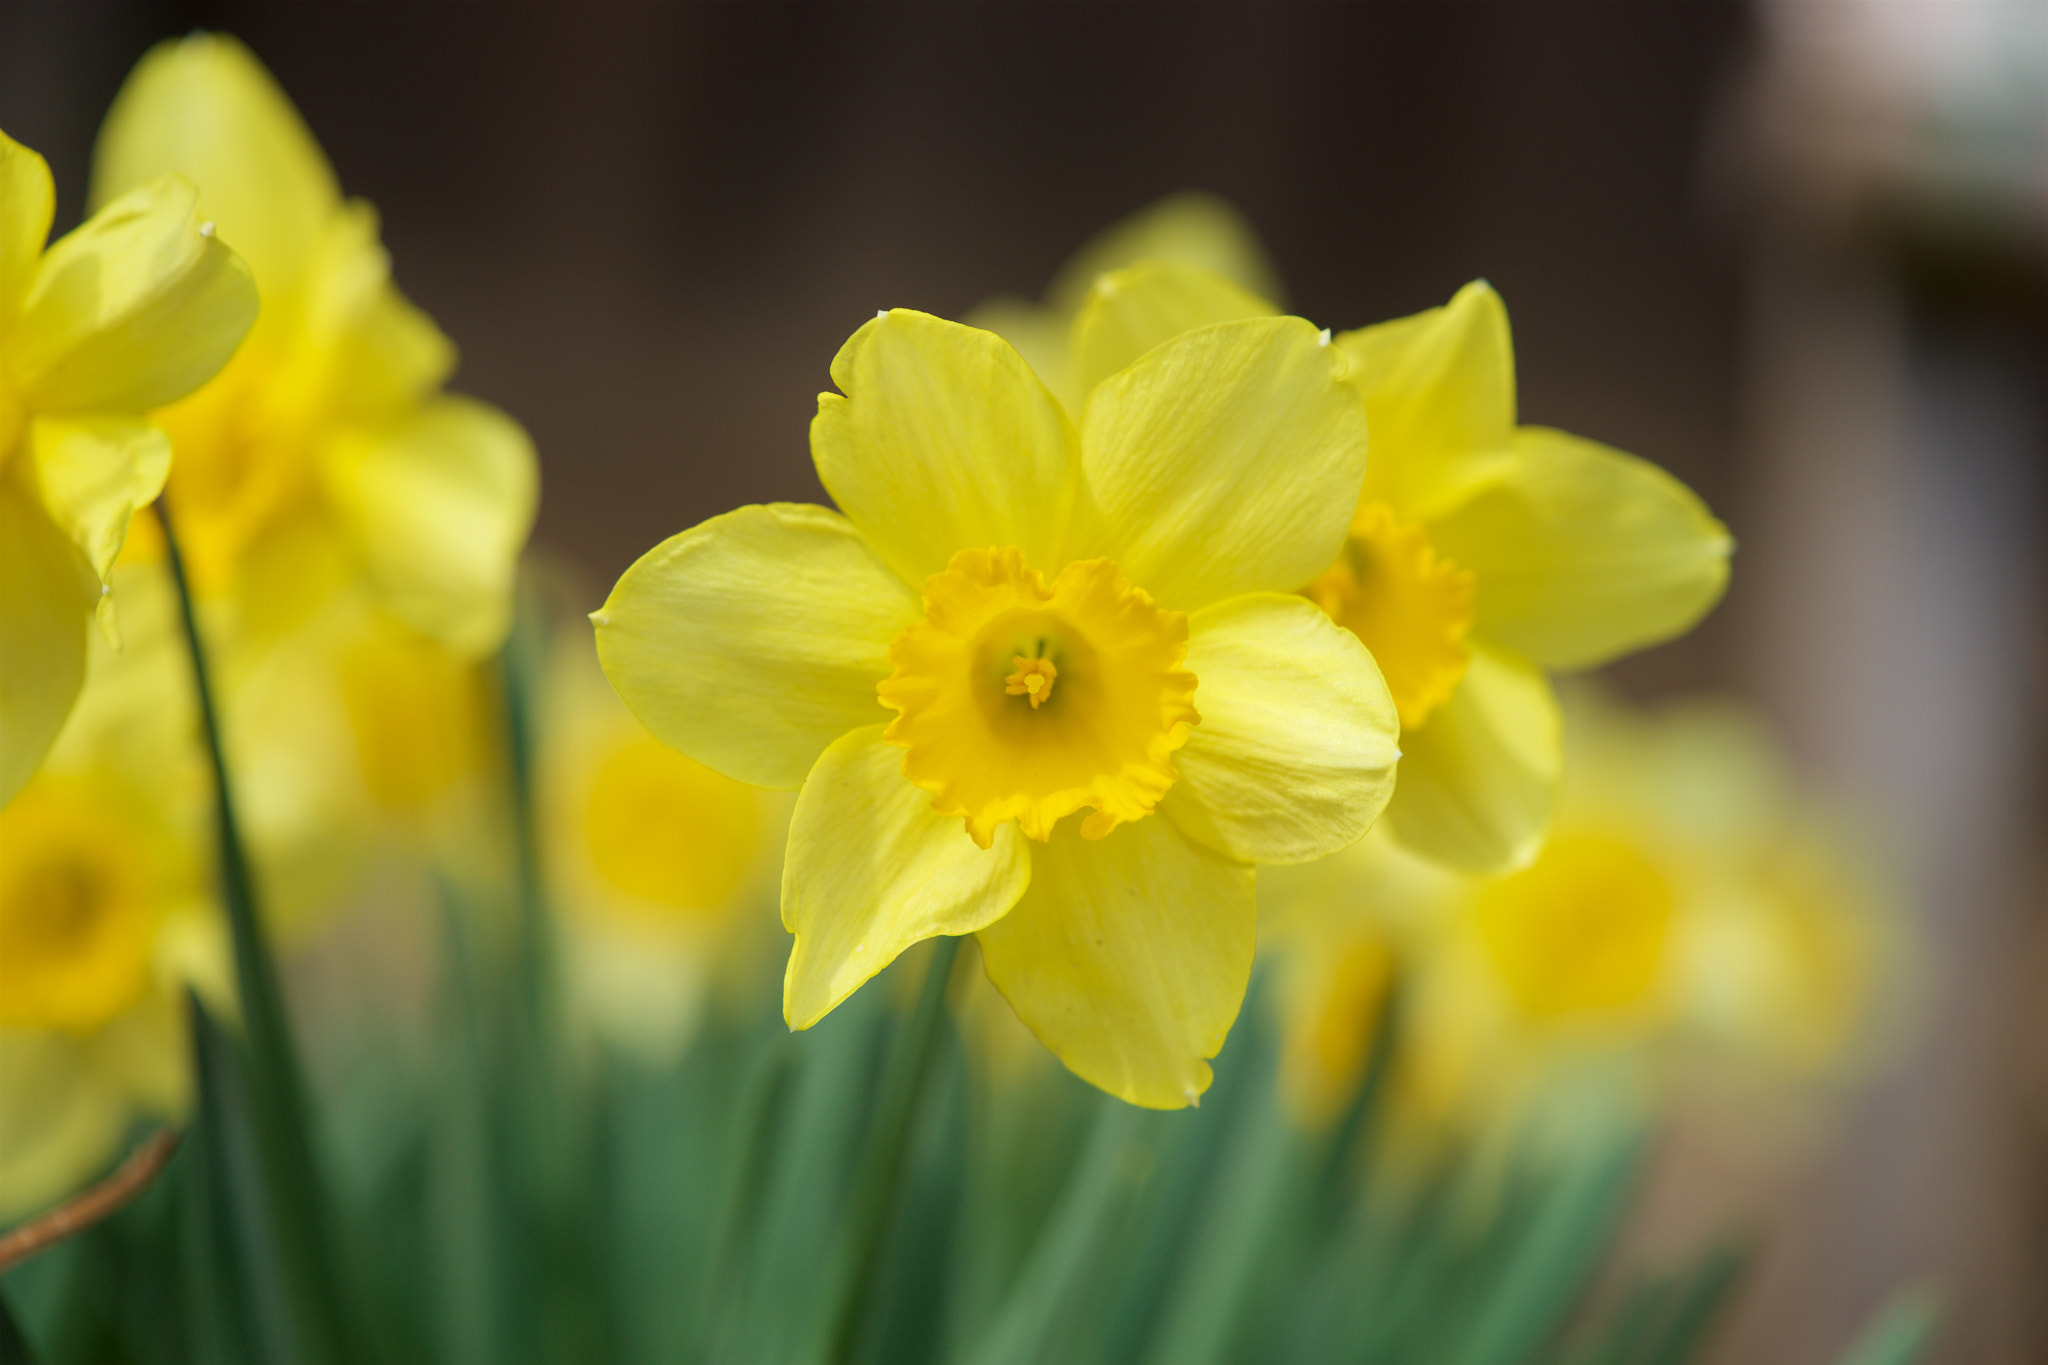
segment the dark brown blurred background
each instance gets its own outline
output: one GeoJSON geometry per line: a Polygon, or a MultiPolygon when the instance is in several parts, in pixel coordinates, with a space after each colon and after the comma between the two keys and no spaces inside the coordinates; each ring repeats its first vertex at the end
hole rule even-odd
{"type": "MultiPolygon", "coordinates": [[[[818,498],[805,431],[837,344],[877,308],[906,304],[953,316],[998,291],[1033,295],[1091,231],[1171,190],[1209,188],[1239,204],[1266,240],[1303,315],[1343,329],[1428,307],[1483,274],[1513,310],[1524,420],[1563,426],[1658,460],[1702,492],[1742,542],[1731,598],[1698,633],[1620,670],[1630,691],[1734,688],[1766,707],[1815,781],[1859,805],[1891,852],[1930,951],[1913,1032],[1772,1209],[1775,1240],[1716,1356],[1727,1363],[1828,1360],[1893,1286],[1921,1279],[1949,1305],[1940,1361],[2048,1359],[2042,1321],[2048,964],[2041,949],[2042,520],[2048,279],[2048,27],[2041,4],[721,5],[24,4],[8,2],[0,39],[0,124],[52,160],[62,228],[77,219],[95,124],[133,60],[154,40],[203,26],[236,32],[274,69],[326,147],[347,190],[378,204],[401,284],[463,347],[459,385],[518,415],[543,453],[542,541],[581,560],[600,586],[662,537],[743,501],[818,498]]],[[[1744,1220],[1734,1185],[1676,1159],[1654,1214],[1688,1229],[1744,1220]]]]}

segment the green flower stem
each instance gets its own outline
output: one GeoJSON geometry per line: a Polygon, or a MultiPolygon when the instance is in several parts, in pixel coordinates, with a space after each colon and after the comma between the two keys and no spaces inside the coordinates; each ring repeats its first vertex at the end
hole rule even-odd
{"type": "Polygon", "coordinates": [[[853,1360],[869,1315],[874,1286],[916,1116],[930,1079],[946,990],[959,950],[959,938],[941,936],[934,943],[915,1010],[893,1040],[868,1141],[862,1154],[827,1295],[829,1335],[825,1358],[834,1365],[846,1365],[853,1360]]]}
{"type": "Polygon", "coordinates": [[[207,747],[214,775],[219,884],[233,944],[251,1103],[280,1250],[297,1285],[307,1358],[347,1359],[352,1353],[345,1349],[346,1320],[329,1257],[333,1244],[315,1155],[302,1075],[237,816],[214,693],[194,603],[166,499],[158,501],[157,512],[163,527],[167,560],[176,587],[207,747]]]}

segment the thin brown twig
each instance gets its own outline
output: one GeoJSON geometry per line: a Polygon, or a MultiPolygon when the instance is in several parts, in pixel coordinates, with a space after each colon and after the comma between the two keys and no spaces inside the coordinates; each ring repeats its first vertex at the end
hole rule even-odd
{"type": "Polygon", "coordinates": [[[5,1271],[114,1214],[146,1190],[166,1167],[184,1135],[181,1129],[166,1124],[133,1151],[117,1170],[99,1183],[0,1236],[0,1273],[5,1271]]]}

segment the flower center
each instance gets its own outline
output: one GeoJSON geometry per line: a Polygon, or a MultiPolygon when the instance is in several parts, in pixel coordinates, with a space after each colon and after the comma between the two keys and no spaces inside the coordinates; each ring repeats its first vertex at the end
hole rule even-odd
{"type": "Polygon", "coordinates": [[[1555,837],[1535,863],[1523,871],[1487,885],[1476,905],[1477,927],[1491,957],[1513,997],[1531,1016],[1546,1018],[1619,1011],[1643,1001],[1658,981],[1673,910],[1673,897],[1667,881],[1643,855],[1627,843],[1604,836],[1579,834],[1555,837]]]}
{"type": "Polygon", "coordinates": [[[586,844],[594,869],[612,888],[641,903],[639,918],[679,922],[710,916],[729,901],[750,868],[760,839],[761,812],[750,791],[647,736],[637,735],[605,756],[592,781],[583,817],[586,844]]]}
{"type": "Polygon", "coordinates": [[[1302,591],[1368,647],[1383,673],[1405,730],[1418,728],[1450,697],[1470,661],[1464,640],[1473,620],[1474,575],[1436,553],[1421,526],[1401,520],[1387,504],[1375,501],[1360,507],[1338,562],[1302,591]]]}
{"type": "Polygon", "coordinates": [[[1034,710],[1051,697],[1052,687],[1058,676],[1057,666],[1048,658],[1029,658],[1019,655],[1013,657],[1014,671],[1005,681],[1006,695],[1025,695],[1034,710]]]}
{"type": "Polygon", "coordinates": [[[884,738],[906,750],[902,770],[914,784],[933,793],[935,810],[964,817],[969,834],[986,849],[998,825],[1014,818],[1028,837],[1047,840],[1057,820],[1086,806],[1093,810],[1081,830],[1090,839],[1149,814],[1177,777],[1170,760],[1199,718],[1192,703],[1198,680],[1184,668],[1188,624],[1183,613],[1162,610],[1106,559],[1067,564],[1050,586],[1016,548],[962,551],[924,586],[925,618],[904,630],[890,646],[893,674],[877,687],[882,704],[898,712],[884,738]]]}
{"type": "Polygon", "coordinates": [[[139,999],[148,985],[153,933],[133,832],[89,797],[44,777],[26,789],[0,815],[0,1026],[88,1031],[108,1022],[139,999]]]}

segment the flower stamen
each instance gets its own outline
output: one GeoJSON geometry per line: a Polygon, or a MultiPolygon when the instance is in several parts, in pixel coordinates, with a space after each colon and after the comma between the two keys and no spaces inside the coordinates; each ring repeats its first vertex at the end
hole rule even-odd
{"type": "Polygon", "coordinates": [[[1056,665],[1049,659],[1013,655],[1014,672],[1005,679],[1005,691],[1007,695],[1027,695],[1033,711],[1050,698],[1058,673],[1056,665]]]}

